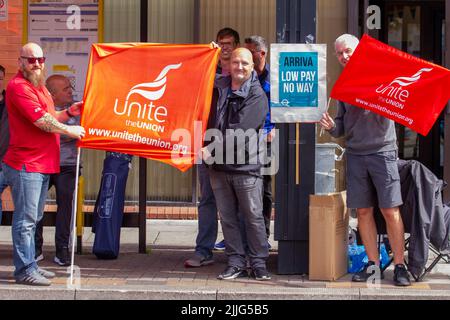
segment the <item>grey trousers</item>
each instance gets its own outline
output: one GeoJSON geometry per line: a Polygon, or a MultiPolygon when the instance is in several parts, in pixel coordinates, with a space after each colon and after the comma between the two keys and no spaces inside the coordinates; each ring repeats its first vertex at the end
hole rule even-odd
{"type": "Polygon", "coordinates": [[[267,259],[269,255],[267,239],[263,215],[262,197],[263,193],[263,182],[262,178],[245,174],[237,174],[222,172],[210,169],[210,181],[215,197],[221,220],[222,229],[226,243],[226,253],[228,257],[228,265],[240,268],[246,268],[246,252],[243,243],[241,233],[240,219],[244,219],[245,223],[245,232],[247,236],[248,254],[252,268],[265,268],[267,259]]]}

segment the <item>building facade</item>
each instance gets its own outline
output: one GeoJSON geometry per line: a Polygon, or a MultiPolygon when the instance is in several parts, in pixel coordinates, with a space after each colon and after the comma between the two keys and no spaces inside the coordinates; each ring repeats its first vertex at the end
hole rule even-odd
{"type": "MultiPolygon", "coordinates": [[[[149,42],[180,43],[208,43],[215,39],[216,32],[226,26],[234,28],[240,33],[241,41],[249,35],[260,34],[271,43],[288,41],[304,42],[301,32],[305,24],[314,21],[315,27],[315,42],[328,44],[327,78],[329,92],[342,70],[334,58],[333,42],[336,37],[346,32],[359,36],[366,33],[406,52],[447,67],[450,61],[449,53],[446,49],[450,35],[444,22],[450,18],[450,0],[433,1],[359,0],[146,0],[103,0],[103,42],[139,42],[144,37],[149,42]],[[297,16],[301,12],[309,12],[309,16],[304,19],[297,16]]],[[[427,137],[419,136],[403,126],[397,126],[400,158],[417,159],[425,164],[439,176],[450,182],[450,120],[446,110],[427,137]]],[[[147,184],[146,197],[147,203],[174,205],[196,205],[199,194],[195,167],[184,174],[173,168],[155,161],[147,160],[147,184]]],[[[17,54],[23,42],[24,16],[23,12],[28,2],[21,0],[8,0],[8,21],[0,21],[0,64],[7,66],[7,79],[11,79],[17,68],[17,54]]],[[[104,151],[83,150],[83,174],[86,178],[85,197],[88,202],[94,202],[99,188],[104,151]]],[[[127,185],[126,198],[129,205],[137,205],[139,197],[139,160],[135,157],[127,185]]],[[[344,167],[342,163],[337,165],[339,172],[336,189],[345,190],[344,167]]],[[[328,135],[313,137],[319,143],[332,141],[328,135]]],[[[334,115],[336,106],[332,103],[330,110],[334,115]]],[[[450,195],[447,190],[446,197],[448,202],[450,195]]],[[[337,140],[341,145],[343,140],[337,140]]]]}

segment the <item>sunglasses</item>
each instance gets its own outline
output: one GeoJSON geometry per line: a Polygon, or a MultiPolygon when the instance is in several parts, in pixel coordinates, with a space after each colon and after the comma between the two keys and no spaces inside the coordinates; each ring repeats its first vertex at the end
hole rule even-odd
{"type": "Polygon", "coordinates": [[[21,56],[22,59],[26,59],[29,64],[35,64],[37,60],[39,63],[40,64],[44,64],[46,59],[45,57],[27,57],[21,56]]]}

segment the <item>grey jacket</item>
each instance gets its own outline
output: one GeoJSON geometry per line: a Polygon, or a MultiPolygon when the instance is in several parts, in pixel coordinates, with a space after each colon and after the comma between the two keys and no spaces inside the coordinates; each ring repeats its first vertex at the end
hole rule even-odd
{"type": "Polygon", "coordinates": [[[338,137],[345,136],[347,153],[357,155],[367,155],[380,152],[397,150],[395,125],[393,121],[367,110],[362,109],[343,102],[339,101],[337,115],[335,119],[336,126],[328,132],[334,137],[338,137]]]}
{"type": "Polygon", "coordinates": [[[450,211],[443,205],[442,198],[442,190],[445,184],[442,180],[438,179],[432,172],[419,162],[414,160],[408,161],[399,160],[398,166],[401,180],[403,204],[400,209],[406,232],[410,232],[410,238],[408,250],[408,270],[414,275],[419,276],[424,270],[428,260],[429,244],[431,244],[439,251],[446,251],[450,249],[450,211]]]}
{"type": "MultiPolygon", "coordinates": [[[[411,274],[416,277],[421,276],[425,269],[428,261],[429,251],[430,245],[440,252],[448,252],[450,249],[450,208],[444,205],[442,199],[442,190],[445,186],[444,182],[436,177],[432,172],[419,162],[414,160],[398,160],[398,168],[400,176],[402,198],[404,202],[400,207],[400,211],[406,233],[410,233],[408,251],[408,269],[411,274]]],[[[386,226],[379,207],[375,206],[374,211],[374,215],[378,233],[386,233],[386,226]]]]}
{"type": "Polygon", "coordinates": [[[221,151],[222,153],[224,162],[226,162],[227,156],[233,156],[235,160],[234,163],[214,163],[212,166],[214,170],[235,173],[242,173],[260,176],[261,164],[258,157],[258,144],[250,143],[263,136],[263,130],[265,118],[268,111],[268,100],[259,82],[257,74],[254,70],[249,80],[243,83],[240,89],[235,91],[231,91],[231,78],[222,76],[216,77],[215,85],[218,90],[218,98],[214,128],[218,129],[222,132],[222,136],[217,139],[207,147],[213,156],[218,156],[221,151]],[[236,130],[241,129],[245,132],[250,129],[253,129],[254,134],[245,138],[244,134],[237,134],[241,139],[236,139],[236,136],[227,131],[229,129],[236,130]],[[244,163],[238,163],[235,156],[240,153],[244,155],[245,159],[244,163]],[[234,140],[236,143],[229,143],[234,140]]]}
{"type": "MultiPolygon", "coordinates": [[[[76,147],[77,140],[61,134],[60,137],[60,166],[75,166],[77,159],[77,145],[76,147]]],[[[80,125],[80,116],[75,117],[71,117],[65,124],[70,125],[80,125]]],[[[67,109],[70,105],[60,107],[55,105],[55,110],[59,111],[67,109]]]]}

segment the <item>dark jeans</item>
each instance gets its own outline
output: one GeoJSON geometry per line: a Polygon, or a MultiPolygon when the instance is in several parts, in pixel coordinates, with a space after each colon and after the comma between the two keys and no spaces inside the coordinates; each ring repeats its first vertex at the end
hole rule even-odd
{"type": "MultiPolygon", "coordinates": [[[[57,251],[63,248],[68,248],[70,236],[73,202],[74,190],[75,192],[76,165],[72,166],[60,166],[60,174],[51,174],[50,179],[49,188],[54,185],[56,192],[56,200],[57,206],[55,232],[55,246],[57,251]]],[[[41,253],[42,252],[43,238],[43,221],[41,220],[38,224],[36,230],[35,238],[36,252],[41,253]]]]}
{"type": "Polygon", "coordinates": [[[204,163],[198,165],[198,169],[201,195],[201,196],[198,208],[198,232],[196,240],[196,246],[195,251],[205,257],[211,257],[214,246],[217,238],[218,228],[216,200],[210,183],[209,170],[204,163]]]}
{"type": "Polygon", "coordinates": [[[267,238],[269,238],[270,234],[270,226],[272,210],[273,197],[272,196],[272,176],[268,175],[264,175],[266,176],[263,176],[263,214],[266,232],[267,238]]]}

